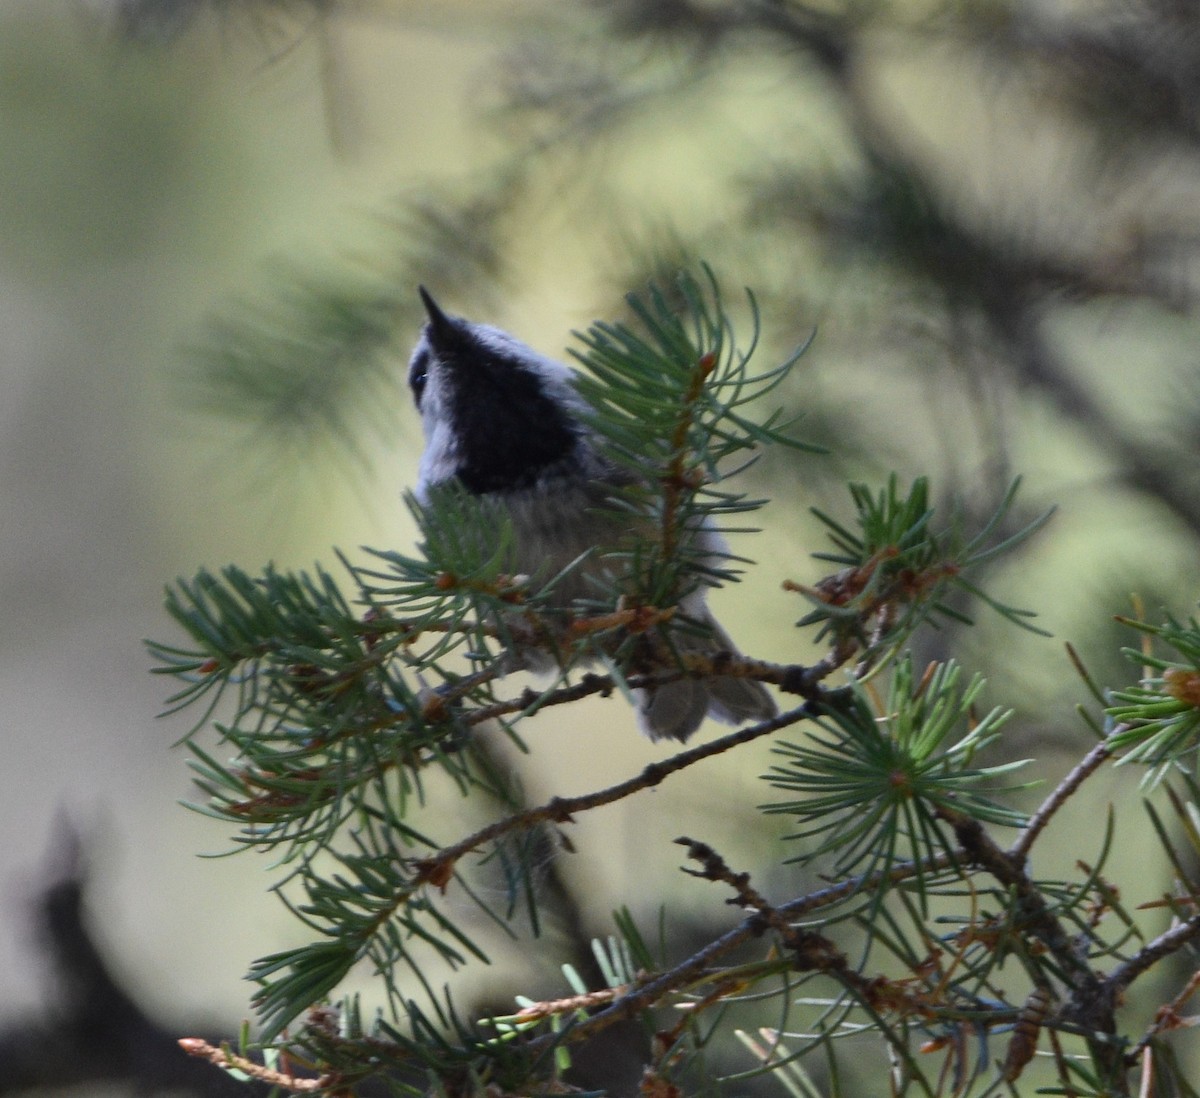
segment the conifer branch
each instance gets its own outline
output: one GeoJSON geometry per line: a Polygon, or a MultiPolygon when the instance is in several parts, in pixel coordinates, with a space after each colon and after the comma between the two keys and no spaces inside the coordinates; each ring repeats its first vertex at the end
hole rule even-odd
{"type": "Polygon", "coordinates": [[[1007,802],[1018,761],[985,762],[1012,711],[979,706],[986,683],[948,659],[917,667],[907,645],[927,625],[967,624],[970,601],[1035,634],[1030,612],[999,602],[980,586],[985,569],[1044,527],[1050,513],[1010,526],[1018,480],[982,522],[935,513],[928,480],[852,485],[846,515],[816,511],[833,547],[814,555],[834,570],[818,580],[783,585],[809,604],[798,626],[825,649],[808,665],[672,645],[675,630],[697,629],[677,608],[694,585],[733,581],[735,559],[698,561],[688,531],[755,510],[763,502],[715,488],[725,466],[753,447],[778,442],[804,450],[773,415],[756,423],[744,407],[776,389],[793,360],[756,375],[737,346],[710,270],[672,301],[656,289],[629,302],[641,327],[598,323],[582,336],[580,387],[613,464],[654,473],[618,490],[612,504],[639,517],[632,546],[594,548],[609,565],[587,598],[556,604],[554,590],[593,550],[549,579],[530,579],[508,566],[513,527],[493,501],[450,485],[411,505],[421,531],[416,553],[375,552],[372,567],[349,566],[350,594],[329,573],[205,572],[170,589],[167,608],[187,639],[153,649],[181,685],[170,706],[201,705],[233,759],[188,739],[208,813],[235,827],[240,846],[279,851],[279,893],[314,939],[255,961],[256,1005],[267,1044],[302,1051],[318,1077],[304,1080],[194,1041],[191,1052],[287,1089],[333,1094],[361,1076],[416,1069],[436,1081],[513,1079],[514,1094],[556,1084],[565,1050],[670,1003],[684,1009],[659,1035],[650,1077],[664,1083],[705,1051],[702,1022],[735,1002],[775,1001],[784,1015],[824,1004],[801,1054],[871,1031],[910,1080],[937,1093],[910,1040],[917,1027],[959,1058],[958,1093],[983,1076],[987,1055],[967,1066],[967,1046],[1009,1023],[1019,1024],[998,1081],[1024,1073],[1041,1027],[1082,1032],[1094,1066],[1113,1079],[1124,1069],[1114,1007],[1128,984],[1200,938],[1200,916],[1148,942],[1103,874],[1112,829],[1094,867],[1079,860],[1080,881],[1039,881],[1027,866],[1031,848],[1087,779],[1115,755],[1165,771],[1193,753],[1200,728],[1200,624],[1134,625],[1172,650],[1149,658],[1139,686],[1099,695],[1113,728],[1026,818],[1007,802]],[[505,934],[515,935],[518,910],[538,929],[537,834],[656,787],[704,761],[804,723],[804,736],[774,739],[766,784],[786,795],[758,809],[792,819],[787,850],[826,886],[774,901],[705,840],[685,838],[693,875],[728,887],[744,918],[679,961],[654,956],[627,912],[585,981],[570,969],[571,994],[522,996],[518,1013],[469,1023],[449,994],[435,994],[423,964],[426,953],[451,970],[489,962],[486,944],[460,912],[465,899],[505,934]],[[493,726],[523,749],[526,719],[593,697],[662,687],[683,680],[757,680],[801,700],[780,714],[677,752],[612,785],[526,807],[481,735],[493,726]],[[428,767],[503,814],[450,843],[415,824],[428,767]],[[338,1025],[313,1020],[289,1038],[282,1028],[333,994],[362,961],[380,978],[386,1007],[371,1027],[346,998],[338,1025]],[[550,665],[559,676],[550,686],[503,693],[511,671],[550,665]],[[1013,955],[1035,991],[1018,1011],[1003,963],[1013,955]],[[964,902],[965,915],[949,934],[933,930],[931,908],[964,902]],[[477,886],[481,871],[503,876],[507,908],[477,886]],[[798,983],[827,981],[831,997],[796,998],[798,983]],[[1021,828],[1007,851],[988,828],[1021,828]],[[1097,929],[1109,914],[1122,922],[1110,940],[1097,929]],[[1118,959],[1108,976],[1094,966],[1098,956],[1118,959]],[[760,956],[729,960],[764,938],[760,956]],[[405,972],[426,992],[415,1000],[405,972]]]}
{"type": "Polygon", "coordinates": [[[1140,976],[1160,961],[1171,956],[1200,939],[1200,913],[1166,930],[1113,970],[1104,980],[1105,992],[1114,1002],[1119,1001],[1125,990],[1140,976]]]}
{"type": "Polygon", "coordinates": [[[1061,807],[1068,802],[1082,784],[1112,756],[1111,746],[1104,740],[1093,747],[1083,759],[1064,777],[1031,817],[1010,849],[1009,854],[1012,858],[1022,861],[1026,858],[1035,841],[1061,807]]]}
{"type": "Polygon", "coordinates": [[[670,776],[701,762],[793,724],[812,715],[811,702],[765,721],[747,726],[717,739],[680,752],[662,761],[648,764],[638,775],[600,790],[569,797],[556,797],[542,805],[522,811],[497,821],[417,862],[418,880],[443,888],[449,880],[456,863],[465,855],[514,832],[531,829],[545,823],[563,824],[572,822],[579,813],[620,801],[638,792],[657,787],[670,776]]]}
{"type": "Polygon", "coordinates": [[[200,1038],[181,1038],[178,1043],[183,1050],[193,1057],[206,1060],[222,1069],[235,1071],[265,1084],[298,1094],[327,1091],[338,1084],[336,1078],[327,1076],[309,1078],[296,1076],[268,1067],[233,1052],[226,1047],[217,1047],[200,1038]]]}

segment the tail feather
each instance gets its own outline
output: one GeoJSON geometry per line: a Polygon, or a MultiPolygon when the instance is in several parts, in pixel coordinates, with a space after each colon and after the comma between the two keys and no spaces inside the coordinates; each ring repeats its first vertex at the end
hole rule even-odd
{"type": "MultiPolygon", "coordinates": [[[[776,704],[762,683],[745,677],[721,676],[708,679],[684,679],[653,688],[636,690],[637,714],[640,728],[651,740],[672,739],[685,742],[698,728],[706,715],[724,723],[735,725],[772,718],[778,712],[776,704]]],[[[705,623],[711,635],[679,634],[675,639],[676,647],[683,653],[712,653],[724,651],[737,656],[738,652],[725,630],[705,611],[705,623]]]]}
{"type": "Polygon", "coordinates": [[[638,722],[642,732],[652,740],[673,739],[683,742],[700,726],[709,708],[710,698],[703,682],[685,679],[650,689],[635,690],[638,722]]]}
{"type": "Polygon", "coordinates": [[[708,682],[709,701],[708,712],[716,720],[732,725],[739,725],[746,722],[770,719],[779,713],[775,702],[762,683],[747,678],[719,677],[708,682]]]}

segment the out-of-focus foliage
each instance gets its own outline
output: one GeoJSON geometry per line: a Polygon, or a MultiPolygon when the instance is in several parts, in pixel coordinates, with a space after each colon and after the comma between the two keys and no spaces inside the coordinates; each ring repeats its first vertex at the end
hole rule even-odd
{"type": "MultiPolygon", "coordinates": [[[[571,269],[588,315],[614,315],[614,295],[702,253],[734,284],[753,284],[769,323],[763,343],[788,349],[818,330],[812,354],[776,395],[805,416],[805,435],[834,451],[824,464],[776,456],[766,466],[793,511],[814,502],[846,530],[840,474],[878,484],[878,470],[896,468],[947,491],[920,506],[945,516],[950,493],[962,500],[961,527],[975,531],[996,515],[1002,545],[1055,497],[1075,537],[1015,546],[1001,590],[1018,589],[1043,552],[1070,558],[1055,587],[1046,617],[1083,631],[1088,666],[1118,647],[1099,631],[1132,587],[1170,601],[1171,626],[1144,626],[1169,645],[1182,637],[1197,584],[1165,561],[1194,560],[1200,520],[1195,424],[1200,422],[1200,387],[1196,386],[1197,68],[1200,11],[1172,0],[1094,4],[757,0],[622,0],[618,3],[531,3],[485,25],[496,50],[480,80],[481,160],[451,179],[430,164],[430,183],[383,210],[373,249],[267,266],[251,302],[222,308],[195,341],[192,377],[208,410],[243,423],[257,444],[292,458],[330,440],[361,459],[394,430],[406,396],[387,371],[397,372],[415,326],[413,286],[424,281],[457,310],[502,321],[571,269]],[[1024,471],[1031,512],[1004,507],[1016,468],[1024,471]],[[1122,536],[1122,560],[1103,555],[1122,536]]],[[[279,46],[357,31],[382,18],[469,33],[476,9],[312,0],[120,0],[105,6],[140,48],[179,49],[206,24],[279,46]]],[[[944,968],[920,954],[929,941],[889,938],[902,980],[933,982],[940,991],[974,979],[971,995],[933,1023],[951,1090],[994,1051],[970,1012],[988,1009],[990,967],[1010,955],[1036,971],[996,889],[979,901],[944,968]]],[[[946,574],[941,603],[922,605],[918,653],[1007,672],[1019,715],[1004,726],[1005,742],[1032,713],[1061,745],[1073,741],[1060,718],[1075,698],[1064,674],[1045,689],[1046,648],[1008,642],[985,616],[977,643],[960,628],[996,561],[986,557],[966,585],[946,574]]],[[[1132,755],[1170,769],[1193,735],[1188,653],[1158,653],[1137,688],[1118,676],[1107,719],[1132,755]]],[[[856,614],[885,579],[902,588],[905,544],[892,571],[871,563],[867,537],[843,545],[865,586],[816,601],[816,612],[854,644],[872,638],[856,614]]],[[[1074,935],[1103,918],[1131,922],[1094,864],[1076,882],[1037,881],[1074,935]]],[[[870,1023],[881,1004],[859,989],[858,1008],[832,996],[815,1043],[870,1023]]],[[[1054,1004],[1038,985],[1011,1018],[1026,1035],[1054,1004]]],[[[1168,1019],[1133,1048],[1169,1064],[1168,1019]]],[[[1054,1047],[1078,1094],[1103,1089],[1054,1047]]],[[[348,68],[324,73],[341,94],[368,94],[348,68]]],[[[905,1027],[931,1004],[885,984],[903,1002],[905,1027]]],[[[761,1057],[774,1064],[791,1045],[777,1027],[761,1057]]],[[[932,1074],[914,1058],[894,1068],[908,1083],[932,1074]]],[[[1099,953],[1117,966],[1128,962],[1119,933],[1099,953]]],[[[1189,811],[1180,801],[1168,824],[1190,836],[1189,811]]],[[[636,964],[612,962],[613,983],[636,974],[636,964]]],[[[1186,922],[1192,899],[1172,895],[1171,910],[1186,922]]],[[[306,597],[272,575],[269,591],[306,597]]],[[[861,489],[856,505],[890,497],[861,489]]],[[[314,1026],[314,1044],[341,1037],[314,1026]]]]}
{"type": "MultiPolygon", "coordinates": [[[[395,353],[412,336],[413,285],[423,281],[465,313],[497,315],[558,270],[542,256],[572,255],[582,292],[608,296],[698,253],[717,263],[731,280],[754,285],[775,321],[765,338],[785,344],[819,326],[820,350],[792,397],[807,410],[811,438],[833,441],[841,461],[877,448],[878,415],[900,409],[886,442],[899,466],[945,469],[981,513],[990,513],[1025,457],[1062,467],[1062,484],[1082,487],[1078,502],[1105,509],[1118,491],[1169,538],[1200,534],[1192,432],[1147,426],[1200,421],[1200,390],[1186,381],[1194,318],[1197,177],[1185,43],[1200,37],[1196,13],[1170,2],[1077,6],[952,3],[671,2],[626,0],[616,4],[524,5],[515,10],[479,85],[493,142],[470,175],[447,179],[431,165],[431,187],[381,219],[377,254],[356,254],[357,269],[267,273],[258,305],[215,320],[199,363],[213,406],[260,419],[265,442],[274,426],[288,442],[330,432],[364,451],[375,433],[392,431],[371,377],[338,364],[369,361],[363,343],[395,353]],[[362,398],[334,396],[331,408],[360,407],[358,419],[302,409],[325,402],[331,385],[362,388],[362,398]],[[360,298],[364,262],[372,285],[367,313],[345,305],[360,298]],[[1055,437],[1032,436],[1025,423],[1050,419],[1058,425],[1055,437]],[[272,387],[266,398],[250,379],[257,356],[272,387]],[[288,373],[271,356],[271,342],[290,348],[288,373]]],[[[201,10],[231,31],[259,20],[297,36],[351,34],[362,20],[437,21],[438,14],[400,4],[141,2],[116,4],[127,27],[162,25],[201,10]]],[[[338,95],[355,94],[353,70],[340,70],[338,95]]],[[[823,470],[812,470],[805,486],[820,493],[823,470]]],[[[1159,586],[1149,563],[1138,582],[1159,586]]]]}

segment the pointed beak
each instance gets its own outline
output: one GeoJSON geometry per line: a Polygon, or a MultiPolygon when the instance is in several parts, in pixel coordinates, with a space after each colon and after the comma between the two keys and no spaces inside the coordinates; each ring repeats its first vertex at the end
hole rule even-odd
{"type": "Polygon", "coordinates": [[[428,316],[432,331],[436,334],[445,334],[452,330],[454,326],[452,319],[446,315],[424,285],[418,287],[418,291],[428,316]]]}

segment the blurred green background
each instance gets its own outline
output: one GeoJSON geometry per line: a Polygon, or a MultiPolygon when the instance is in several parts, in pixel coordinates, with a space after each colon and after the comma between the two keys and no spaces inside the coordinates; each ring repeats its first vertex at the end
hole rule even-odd
{"type": "MultiPolygon", "coordinates": [[[[418,320],[413,290],[423,280],[449,308],[504,326],[554,356],[593,318],[621,316],[623,294],[679,259],[713,263],[733,303],[748,285],[763,304],[764,363],[817,333],[784,398],[807,414],[798,433],[832,448],[830,457],[764,461],[754,486],[772,495],[761,534],[735,545],[759,566],[715,604],[746,651],[778,662],[812,658],[791,625],[804,611],[778,585],[821,578],[811,505],[846,514],[844,479],[927,473],[981,515],[1019,472],[1027,515],[1058,504],[1050,529],[987,581],[1000,598],[1037,610],[1055,640],[1031,639],[985,613],[978,631],[931,638],[927,656],[952,650],[991,679],[989,702],[1016,705],[1011,749],[1053,780],[1089,742],[1072,708],[1086,696],[1061,647],[1070,639],[1103,682],[1129,681],[1112,618],[1139,592],[1150,614],[1190,612],[1197,594],[1197,427],[1200,423],[1195,296],[1198,200],[1196,20],[1168,5],[887,3],[742,5],[671,3],[191,3],[7,0],[0,12],[0,719],[7,751],[0,808],[0,954],[4,1012],[38,1010],[47,990],[27,918],[67,819],[86,836],[97,936],[127,983],[168,1027],[211,1016],[228,1027],[246,1012],[248,960],[299,939],[252,858],[197,860],[225,846],[218,826],[177,806],[190,795],[179,721],[155,720],[167,690],[150,673],[141,638],[169,639],[161,588],[202,566],[331,563],[333,547],[409,548],[414,535],[399,496],[413,482],[420,430],[403,390],[403,366],[418,320]],[[220,349],[248,333],[290,336],[298,370],[265,395],[220,349]],[[344,327],[287,330],[301,284],[321,303],[341,279],[361,293],[344,327]],[[336,410],[327,418],[300,410],[305,390],[336,410]]],[[[618,902],[650,912],[681,857],[669,841],[682,832],[716,843],[733,861],[770,862],[778,838],[757,816],[765,748],[578,824],[564,871],[595,934],[618,902]]],[[[569,723],[543,716],[522,769],[531,800],[615,782],[658,755],[612,700],[569,723]]],[[[1041,871],[1066,871],[1096,836],[1095,815],[1112,798],[1127,804],[1114,878],[1139,859],[1136,775],[1105,776],[1061,818],[1041,871]]],[[[1170,881],[1135,868],[1130,902],[1156,897],[1170,881]]],[[[712,909],[711,886],[679,880],[685,902],[712,909]]]]}

